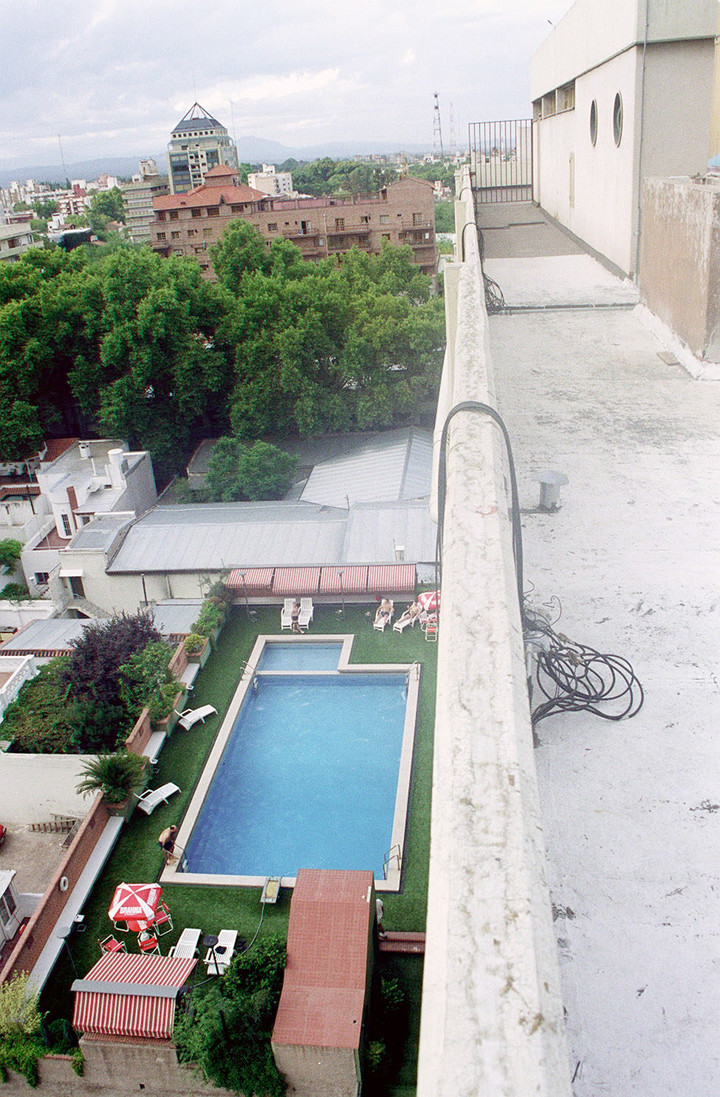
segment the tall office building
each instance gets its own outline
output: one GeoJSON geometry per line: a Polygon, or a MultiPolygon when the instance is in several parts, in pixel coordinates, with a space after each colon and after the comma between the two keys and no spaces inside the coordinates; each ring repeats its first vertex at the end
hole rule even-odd
{"type": "Polygon", "coordinates": [[[220,164],[238,169],[238,161],[236,145],[225,127],[209,114],[196,102],[173,129],[168,148],[168,171],[171,193],[184,193],[204,183],[206,172],[220,164]]]}

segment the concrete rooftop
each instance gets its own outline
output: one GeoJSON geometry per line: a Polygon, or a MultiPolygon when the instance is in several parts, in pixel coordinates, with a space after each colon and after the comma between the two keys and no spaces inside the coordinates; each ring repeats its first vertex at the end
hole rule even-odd
{"type": "Polygon", "coordinates": [[[645,705],[634,719],[616,724],[584,713],[553,716],[537,725],[537,763],[574,1093],[577,1097],[668,1097],[681,1094],[714,1097],[718,1093],[717,1002],[719,988],[717,906],[720,823],[717,716],[720,699],[718,561],[720,537],[720,384],[692,379],[680,366],[667,365],[658,355],[665,350],[629,305],[628,285],[618,282],[559,232],[551,233],[534,207],[481,208],[480,221],[492,222],[489,273],[523,310],[491,317],[491,342],[499,406],[513,441],[523,515],[526,591],[533,606],[560,599],[563,613],[555,628],[572,639],[630,660],[646,691],[645,705]],[[569,478],[556,514],[537,513],[539,487],[533,476],[546,468],[564,471],[569,478]],[[508,246],[503,254],[503,223],[508,246]]]}

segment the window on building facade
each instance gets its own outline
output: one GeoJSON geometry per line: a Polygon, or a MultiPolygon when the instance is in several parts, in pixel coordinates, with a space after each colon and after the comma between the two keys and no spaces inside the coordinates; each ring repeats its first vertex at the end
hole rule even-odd
{"type": "Polygon", "coordinates": [[[370,216],[368,215],[361,215],[360,220],[362,224],[369,224],[370,222],[370,216]]]}
{"type": "Polygon", "coordinates": [[[343,231],[345,228],[345,218],[335,218],[335,227],[336,231],[343,231]]]}
{"type": "Polygon", "coordinates": [[[158,220],[163,222],[166,218],[166,214],[162,211],[158,211],[156,215],[158,220]]]}
{"type": "Polygon", "coordinates": [[[166,239],[166,233],[162,232],[157,232],[157,237],[158,241],[165,241],[166,239]]]}
{"type": "Polygon", "coordinates": [[[413,225],[421,225],[423,222],[423,217],[421,213],[417,212],[413,212],[412,217],[412,221],[413,225]]]}
{"type": "Polygon", "coordinates": [[[619,92],[615,96],[613,111],[613,132],[615,144],[619,147],[622,139],[623,127],[623,105],[622,98],[619,92]]]}
{"type": "Polygon", "coordinates": [[[202,215],[202,211],[199,209],[192,209],[191,214],[192,218],[200,218],[202,215]]]}
{"type": "Polygon", "coordinates": [[[37,585],[44,585],[48,583],[49,577],[49,573],[43,572],[36,572],[34,575],[34,580],[37,585]]]}
{"type": "Polygon", "coordinates": [[[203,236],[206,237],[211,237],[213,234],[213,230],[210,228],[204,228],[203,231],[203,236]]]}
{"type": "Polygon", "coordinates": [[[597,101],[593,99],[590,109],[590,118],[589,122],[591,143],[594,147],[596,145],[598,129],[598,124],[597,101]]]}
{"type": "Polygon", "coordinates": [[[389,215],[385,214],[381,214],[379,220],[380,220],[380,224],[388,224],[389,222],[389,215]]]}
{"type": "Polygon", "coordinates": [[[198,231],[197,229],[192,229],[192,228],[187,230],[187,233],[188,237],[195,236],[197,235],[198,231]]]}
{"type": "Polygon", "coordinates": [[[389,241],[390,241],[391,237],[392,236],[388,233],[386,234],[382,234],[382,240],[389,241]]]}
{"type": "Polygon", "coordinates": [[[278,227],[277,223],[268,223],[267,227],[267,231],[272,232],[276,232],[278,228],[278,227]]]}
{"type": "Polygon", "coordinates": [[[178,211],[170,211],[169,215],[171,220],[176,220],[180,217],[178,211]]]}
{"type": "Polygon", "coordinates": [[[556,104],[558,112],[575,109],[575,84],[574,81],[559,88],[556,93],[556,104]]]}
{"type": "Polygon", "coordinates": [[[208,207],[207,210],[207,217],[219,216],[219,207],[208,207]]]}
{"type": "Polygon", "coordinates": [[[172,240],[176,240],[180,239],[181,235],[182,234],[178,231],[175,231],[171,232],[171,238],[172,240]]]}
{"type": "Polygon", "coordinates": [[[63,513],[62,512],[61,517],[64,532],[66,536],[71,536],[72,530],[70,520],[67,514],[63,513]]]}

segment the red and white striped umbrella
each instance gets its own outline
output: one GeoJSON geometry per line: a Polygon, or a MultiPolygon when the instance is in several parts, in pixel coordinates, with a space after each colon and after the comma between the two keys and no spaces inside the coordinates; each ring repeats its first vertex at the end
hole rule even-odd
{"type": "Polygon", "coordinates": [[[145,929],[155,921],[156,913],[162,894],[162,888],[156,883],[149,884],[141,883],[121,883],[116,889],[109,910],[109,917],[113,922],[124,921],[128,923],[128,928],[134,931],[145,929]]]}
{"type": "Polygon", "coordinates": [[[423,592],[417,596],[417,601],[426,613],[430,613],[437,612],[440,604],[440,590],[423,592]]]}

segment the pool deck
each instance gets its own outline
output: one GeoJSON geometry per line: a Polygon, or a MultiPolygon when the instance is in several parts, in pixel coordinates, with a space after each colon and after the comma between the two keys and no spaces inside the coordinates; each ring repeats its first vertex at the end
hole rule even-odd
{"type": "MultiPolygon", "coordinates": [[[[405,673],[408,677],[407,697],[390,852],[399,851],[389,859],[386,877],[375,881],[376,891],[399,891],[402,873],[402,853],[404,846],[410,794],[415,731],[421,672],[421,663],[364,664],[350,663],[354,634],[315,634],[311,636],[280,635],[259,635],[249,659],[243,668],[239,682],[192,797],[178,834],[176,848],[183,852],[186,848],[242,706],[256,675],[294,676],[299,672],[278,670],[268,671],[257,670],[266,644],[315,644],[330,643],[342,645],[336,670],[310,670],[301,672],[308,675],[405,673]]],[[[266,877],[185,872],[180,870],[181,860],[164,868],[159,881],[164,885],[168,884],[263,887],[266,877]]],[[[282,877],[281,886],[286,888],[295,886],[295,877],[282,877]]]]}

